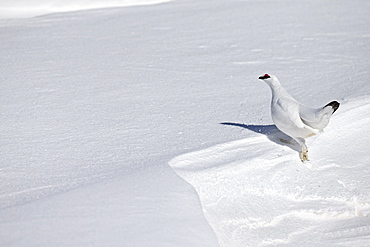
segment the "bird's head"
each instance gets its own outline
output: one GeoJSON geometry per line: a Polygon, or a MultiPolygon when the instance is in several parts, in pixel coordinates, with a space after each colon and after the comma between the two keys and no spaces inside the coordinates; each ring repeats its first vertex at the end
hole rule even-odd
{"type": "Polygon", "coordinates": [[[260,79],[267,83],[269,85],[274,85],[278,83],[279,84],[280,84],[276,76],[267,74],[264,75],[259,77],[258,79],[260,79]]]}
{"type": "Polygon", "coordinates": [[[269,74],[265,74],[265,75],[259,77],[258,79],[265,80],[271,79],[271,76],[269,74]]]}
{"type": "Polygon", "coordinates": [[[263,74],[265,75],[260,75],[262,76],[258,77],[258,79],[266,81],[264,80],[272,80],[277,77],[275,77],[275,76],[267,74],[263,74]]]}

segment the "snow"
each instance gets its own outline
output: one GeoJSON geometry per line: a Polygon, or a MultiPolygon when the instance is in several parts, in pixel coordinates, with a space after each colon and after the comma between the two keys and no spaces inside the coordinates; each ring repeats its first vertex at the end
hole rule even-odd
{"type": "Polygon", "coordinates": [[[103,0],[105,1],[97,0],[30,0],[24,0],[10,1],[2,0],[0,3],[0,19],[17,18],[27,18],[59,12],[65,12],[87,10],[91,9],[112,8],[127,6],[148,5],[168,2],[171,0],[103,0]]]}
{"type": "MultiPolygon", "coordinates": [[[[368,142],[363,136],[370,136],[370,131],[361,128],[362,124],[370,121],[369,115],[361,119],[357,118],[364,112],[369,112],[370,108],[368,97],[346,103],[341,110],[344,114],[333,115],[331,127],[324,134],[314,139],[311,150],[313,158],[312,162],[299,164],[294,150],[299,148],[298,143],[288,144],[279,141],[284,136],[272,126],[260,125],[259,129],[269,129],[268,132],[256,134],[253,137],[221,144],[179,156],[168,162],[177,173],[195,187],[200,196],[206,217],[218,236],[222,246],[241,246],[244,242],[251,246],[265,246],[277,244],[292,246],[329,246],[342,243],[351,246],[366,246],[369,242],[370,232],[368,215],[370,211],[370,194],[367,171],[369,154],[358,148],[368,142]],[[351,156],[336,155],[345,149],[351,156]],[[328,140],[336,143],[331,145],[327,145],[328,140]],[[283,148],[276,148],[277,144],[283,145],[283,148]],[[358,145],[349,145],[354,142],[358,145]],[[353,130],[347,134],[348,129],[353,130]]],[[[250,125],[235,126],[250,129],[250,125]]]]}
{"type": "Polygon", "coordinates": [[[74,1],[83,11],[57,13],[31,18],[0,20],[1,67],[0,212],[0,246],[9,246],[319,246],[368,246],[370,239],[369,140],[370,104],[369,65],[369,2],[362,0],[348,1],[230,0],[197,1],[182,0],[153,5],[87,10],[82,0],[74,1]],[[289,92],[299,101],[310,107],[319,107],[337,99],[341,104],[323,133],[308,140],[310,162],[301,164],[295,144],[279,141],[286,138],[272,123],[269,107],[270,90],[257,76],[267,73],[276,74],[289,92]]]}

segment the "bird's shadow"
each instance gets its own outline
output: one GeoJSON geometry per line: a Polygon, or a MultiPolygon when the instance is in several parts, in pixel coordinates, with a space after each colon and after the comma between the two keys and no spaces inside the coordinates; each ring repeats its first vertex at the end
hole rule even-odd
{"type": "Polygon", "coordinates": [[[279,130],[276,126],[277,125],[250,125],[238,123],[224,122],[223,121],[222,125],[234,126],[242,128],[247,129],[256,133],[265,135],[269,140],[280,145],[286,146],[298,152],[299,152],[299,144],[292,138],[279,130]]]}

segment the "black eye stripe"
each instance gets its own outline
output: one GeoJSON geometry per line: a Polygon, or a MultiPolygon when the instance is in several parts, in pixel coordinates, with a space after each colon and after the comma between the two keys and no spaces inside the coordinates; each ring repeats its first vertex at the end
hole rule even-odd
{"type": "Polygon", "coordinates": [[[265,76],[260,76],[259,79],[266,79],[271,77],[267,74],[263,75],[265,76]]]}

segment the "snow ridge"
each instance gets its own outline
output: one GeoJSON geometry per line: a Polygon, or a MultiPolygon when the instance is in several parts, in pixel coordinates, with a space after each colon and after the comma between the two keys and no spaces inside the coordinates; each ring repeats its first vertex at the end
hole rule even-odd
{"type": "Polygon", "coordinates": [[[277,245],[296,246],[304,241],[312,241],[308,244],[326,244],[345,243],[345,246],[365,246],[370,239],[370,228],[368,221],[370,210],[370,194],[369,185],[364,181],[369,181],[367,163],[370,156],[365,150],[356,149],[370,136],[369,128],[363,128],[370,123],[370,97],[365,97],[345,102],[334,116],[325,133],[316,137],[309,141],[312,161],[302,165],[297,156],[297,142],[279,142],[285,135],[272,126],[259,126],[225,123],[234,127],[246,128],[258,133],[255,137],[225,143],[176,157],[168,163],[176,173],[192,184],[200,196],[205,216],[218,236],[220,246],[264,246],[277,245]]]}

